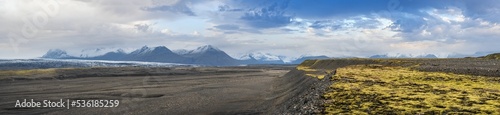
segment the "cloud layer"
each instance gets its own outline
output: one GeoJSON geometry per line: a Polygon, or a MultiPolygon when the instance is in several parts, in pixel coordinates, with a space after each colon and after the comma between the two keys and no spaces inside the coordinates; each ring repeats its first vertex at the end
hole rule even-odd
{"type": "Polygon", "coordinates": [[[397,53],[419,54],[432,53],[442,57],[455,53],[471,54],[479,52],[499,51],[500,22],[500,1],[494,0],[473,1],[469,0],[359,0],[317,0],[313,1],[303,0],[155,0],[132,1],[112,0],[52,0],[44,1],[22,0],[0,0],[0,54],[0,58],[32,58],[41,56],[49,49],[59,48],[77,52],[84,49],[101,48],[117,48],[132,49],[147,45],[153,46],[163,45],[173,49],[192,48],[206,44],[210,44],[228,52],[232,56],[237,57],[242,54],[253,52],[266,52],[289,56],[312,55],[326,55],[334,57],[347,56],[354,56],[365,57],[376,54],[397,53]]]}

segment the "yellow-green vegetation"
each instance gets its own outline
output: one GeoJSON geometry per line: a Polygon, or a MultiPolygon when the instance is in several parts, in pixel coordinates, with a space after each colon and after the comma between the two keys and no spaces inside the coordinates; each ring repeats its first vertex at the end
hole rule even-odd
{"type": "Polygon", "coordinates": [[[313,69],[309,67],[312,65],[313,65],[319,61],[313,60],[307,60],[305,61],[299,65],[297,66],[297,70],[304,71],[306,76],[314,77],[319,79],[323,79],[324,78],[326,74],[331,74],[332,71],[328,71],[323,69],[313,69]]]}
{"type": "MultiPolygon", "coordinates": [[[[342,113],[353,114],[447,114],[500,114],[500,78],[494,77],[487,77],[436,72],[424,72],[418,71],[405,67],[399,67],[395,66],[391,67],[380,65],[354,65],[337,69],[336,75],[332,79],[333,83],[329,91],[323,96],[328,101],[325,105],[327,114],[334,114],[342,113]]],[[[309,70],[305,67],[299,67],[303,70],[309,70]]]]}
{"type": "Polygon", "coordinates": [[[55,73],[55,70],[57,69],[33,69],[29,70],[12,70],[0,71],[0,76],[30,76],[44,74],[51,74],[55,73]]]}
{"type": "Polygon", "coordinates": [[[17,78],[34,79],[44,77],[52,76],[56,75],[56,71],[59,69],[32,69],[28,70],[8,70],[0,71],[0,80],[3,79],[17,78]]]}
{"type": "Polygon", "coordinates": [[[479,58],[492,59],[500,59],[500,53],[493,53],[495,54],[490,54],[479,58]]]}

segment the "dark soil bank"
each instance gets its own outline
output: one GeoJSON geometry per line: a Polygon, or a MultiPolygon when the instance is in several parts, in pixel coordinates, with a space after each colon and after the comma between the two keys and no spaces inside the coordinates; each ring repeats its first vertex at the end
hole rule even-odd
{"type": "Polygon", "coordinates": [[[332,83],[330,79],[332,75],[326,75],[324,79],[320,80],[316,78],[305,76],[303,72],[297,70],[293,70],[286,75],[284,75],[290,78],[288,79],[285,78],[283,83],[290,82],[296,82],[288,85],[296,84],[293,86],[287,86],[282,88],[288,88],[287,91],[288,97],[283,98],[287,100],[283,100],[280,104],[278,104],[276,108],[273,112],[273,114],[318,114],[322,113],[323,107],[321,106],[325,101],[320,97],[328,88],[332,83]]]}

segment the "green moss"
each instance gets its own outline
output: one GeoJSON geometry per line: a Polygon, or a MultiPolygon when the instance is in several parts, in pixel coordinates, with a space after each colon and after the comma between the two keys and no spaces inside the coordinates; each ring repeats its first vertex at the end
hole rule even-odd
{"type": "Polygon", "coordinates": [[[493,53],[495,54],[490,54],[479,58],[492,59],[500,59],[500,53],[493,53]]]}
{"type": "Polygon", "coordinates": [[[356,65],[337,69],[337,74],[332,78],[333,84],[331,87],[331,92],[326,93],[323,97],[327,99],[326,112],[330,114],[344,113],[353,114],[359,114],[360,112],[366,114],[446,114],[455,113],[478,114],[500,114],[500,82],[500,78],[464,75],[436,72],[421,72],[402,67],[389,67],[378,65],[356,65]]]}
{"type": "Polygon", "coordinates": [[[315,69],[309,68],[320,61],[314,60],[307,60],[305,61],[296,67],[297,70],[304,71],[306,76],[314,77],[319,79],[323,79],[326,75],[331,74],[332,74],[333,70],[319,69],[315,69]]]}

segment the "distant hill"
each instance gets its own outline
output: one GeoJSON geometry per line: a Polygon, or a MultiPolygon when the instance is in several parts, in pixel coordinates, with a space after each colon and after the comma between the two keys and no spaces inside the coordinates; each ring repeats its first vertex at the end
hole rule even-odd
{"type": "Polygon", "coordinates": [[[432,54],[426,54],[428,55],[424,55],[416,56],[416,58],[438,58],[436,55],[432,54]]]}
{"type": "Polygon", "coordinates": [[[399,54],[394,56],[390,56],[387,54],[380,55],[379,53],[379,55],[375,55],[368,57],[371,58],[439,58],[435,55],[433,54],[419,55],[415,55],[417,56],[411,55],[399,54]]]}
{"type": "Polygon", "coordinates": [[[301,57],[291,62],[291,64],[299,64],[306,60],[319,59],[328,59],[331,57],[323,56],[301,56],[301,57]]]}
{"type": "Polygon", "coordinates": [[[370,58],[389,58],[389,56],[385,55],[374,55],[372,56],[368,57],[370,58]]]}
{"type": "Polygon", "coordinates": [[[491,59],[500,59],[500,53],[492,53],[494,54],[490,54],[485,56],[478,57],[478,58],[491,59]]]}
{"type": "Polygon", "coordinates": [[[457,58],[472,57],[479,57],[495,53],[500,52],[498,51],[484,51],[482,52],[476,52],[472,54],[468,54],[454,53],[448,55],[448,58],[457,58]]]}

